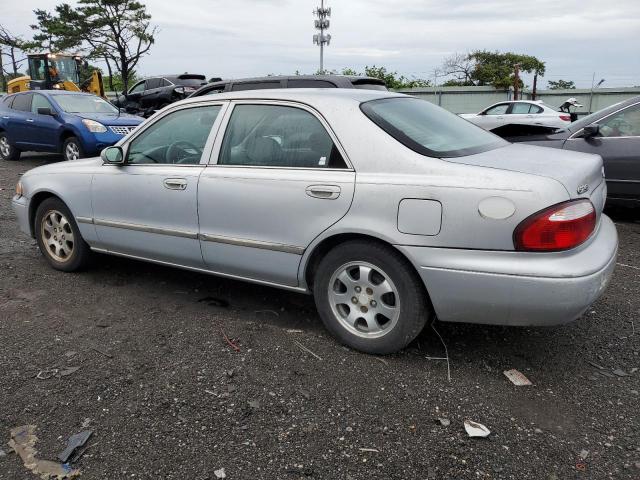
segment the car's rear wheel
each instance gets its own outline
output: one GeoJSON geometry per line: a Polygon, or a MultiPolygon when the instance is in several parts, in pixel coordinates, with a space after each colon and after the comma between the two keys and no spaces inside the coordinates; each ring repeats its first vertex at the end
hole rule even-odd
{"type": "Polygon", "coordinates": [[[72,160],[76,160],[84,157],[84,152],[79,140],[75,137],[69,137],[64,141],[62,151],[64,159],[68,161],[72,160]]]}
{"type": "Polygon", "coordinates": [[[353,241],[338,246],[329,252],[320,262],[314,280],[314,294],[318,311],[327,329],[346,345],[367,353],[382,354],[392,353],[405,347],[419,334],[432,314],[424,286],[411,265],[401,254],[389,246],[373,241],[353,241]]]}
{"type": "Polygon", "coordinates": [[[3,160],[14,161],[19,159],[21,152],[10,144],[6,133],[2,132],[0,134],[0,156],[3,160]]]}
{"type": "Polygon", "coordinates": [[[45,258],[54,269],[70,272],[84,268],[88,263],[90,255],[90,248],[83,239],[73,216],[65,204],[59,198],[48,198],[38,206],[35,217],[35,230],[38,246],[45,258]]]}

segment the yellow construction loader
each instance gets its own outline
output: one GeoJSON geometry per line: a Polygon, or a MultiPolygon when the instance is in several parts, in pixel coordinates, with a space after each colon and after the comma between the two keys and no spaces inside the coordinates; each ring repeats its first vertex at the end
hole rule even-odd
{"type": "Polygon", "coordinates": [[[80,74],[81,70],[86,69],[88,65],[82,58],[76,55],[50,53],[28,54],[29,75],[16,78],[8,82],[7,87],[8,93],[14,93],[32,90],[50,90],[54,89],[73,91],[81,91],[91,93],[106,99],[101,72],[95,69],[85,81],[81,82],[80,74]]]}

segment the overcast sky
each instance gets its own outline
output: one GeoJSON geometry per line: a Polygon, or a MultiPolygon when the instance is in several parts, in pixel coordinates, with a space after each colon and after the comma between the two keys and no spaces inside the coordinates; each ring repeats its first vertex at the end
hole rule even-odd
{"type": "MultiPolygon", "coordinates": [[[[574,80],[579,87],[590,87],[594,71],[597,79],[606,78],[603,87],[640,85],[640,0],[529,0],[404,0],[400,2],[377,0],[327,0],[326,4],[332,8],[331,27],[332,43],[325,51],[325,68],[339,70],[348,66],[360,71],[366,65],[385,66],[408,77],[433,78],[433,72],[449,54],[479,49],[511,51],[533,55],[546,62],[547,72],[541,86],[546,86],[546,80],[574,80]]],[[[313,26],[312,11],[321,1],[301,0],[142,0],[148,7],[153,23],[159,26],[156,44],[137,70],[142,76],[186,71],[227,78],[271,74],[313,73],[318,67],[319,48],[312,44],[313,26]]],[[[50,0],[28,0],[11,3],[11,9],[3,9],[0,22],[15,33],[31,36],[29,24],[34,22],[33,10],[37,8],[52,9],[57,2],[50,0]]]]}

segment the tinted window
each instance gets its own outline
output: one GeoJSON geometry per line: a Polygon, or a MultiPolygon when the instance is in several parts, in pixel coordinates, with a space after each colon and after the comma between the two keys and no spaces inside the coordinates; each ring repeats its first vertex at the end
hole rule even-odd
{"type": "Polygon", "coordinates": [[[161,87],[167,87],[172,85],[169,81],[163,78],[162,80],[161,78],[161,87]]]}
{"type": "Polygon", "coordinates": [[[208,136],[221,108],[220,106],[207,106],[179,110],[162,117],[132,141],[129,147],[127,162],[131,164],[199,164],[208,136]]]}
{"type": "Polygon", "coordinates": [[[531,105],[527,103],[514,103],[511,110],[510,114],[529,114],[531,105]]]}
{"type": "Polygon", "coordinates": [[[362,111],[376,124],[401,143],[415,151],[424,155],[443,158],[464,156],[491,150],[509,143],[459,117],[436,106],[426,101],[413,98],[398,97],[370,101],[361,104],[362,111]]]}
{"type": "Polygon", "coordinates": [[[600,134],[605,137],[617,137],[640,136],[640,105],[636,105],[627,108],[607,118],[600,123],[600,134]]]}
{"type": "Polygon", "coordinates": [[[32,102],[31,112],[38,114],[38,108],[49,108],[53,112],[53,108],[50,102],[42,95],[34,94],[32,102]]]}
{"type": "Polygon", "coordinates": [[[34,94],[22,94],[16,96],[12,105],[12,109],[22,111],[28,111],[27,112],[31,110],[31,99],[34,94]]]}
{"type": "Polygon", "coordinates": [[[152,89],[159,88],[161,84],[161,79],[157,78],[152,78],[154,79],[150,79],[146,80],[146,85],[145,89],[148,90],[152,89]]]}
{"type": "Polygon", "coordinates": [[[281,81],[266,81],[264,82],[252,82],[238,83],[234,83],[232,87],[232,91],[256,90],[259,89],[272,89],[281,87],[281,81]]]}
{"type": "Polygon", "coordinates": [[[135,86],[131,88],[129,92],[130,94],[135,93],[139,93],[144,91],[145,87],[145,83],[144,81],[135,85],[135,86]]]}
{"type": "Polygon", "coordinates": [[[322,168],[347,168],[345,163],[329,135],[320,121],[308,111],[293,107],[269,105],[239,105],[234,108],[224,139],[218,164],[229,165],[322,168]]]}
{"type": "Polygon", "coordinates": [[[335,84],[331,82],[323,80],[301,79],[289,79],[287,83],[288,88],[337,88],[335,84]]]}
{"type": "Polygon", "coordinates": [[[388,90],[386,86],[382,84],[363,81],[354,81],[352,83],[355,89],[360,89],[377,90],[382,91],[386,91],[388,90]]]}
{"type": "Polygon", "coordinates": [[[487,115],[500,115],[505,114],[509,106],[509,104],[500,104],[486,110],[485,113],[487,115]]]}
{"type": "Polygon", "coordinates": [[[4,105],[8,108],[11,108],[13,101],[15,97],[11,96],[7,97],[6,96],[3,100],[4,105]]]}

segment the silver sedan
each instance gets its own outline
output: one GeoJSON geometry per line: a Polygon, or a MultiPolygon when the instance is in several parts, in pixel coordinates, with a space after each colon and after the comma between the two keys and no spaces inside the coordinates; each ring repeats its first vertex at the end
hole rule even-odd
{"type": "Polygon", "coordinates": [[[522,145],[511,144],[427,102],[395,93],[359,90],[299,90],[291,89],[236,92],[182,101],[167,107],[97,158],[47,165],[24,174],[12,202],[22,230],[35,237],[46,260],[56,269],[73,272],[86,266],[92,251],[128,257],[313,294],[323,323],[342,343],[369,353],[391,353],[409,344],[430,320],[510,325],[555,325],[575,320],[602,294],[614,270],[618,238],[614,225],[602,212],[607,192],[600,156],[522,145]]]}

